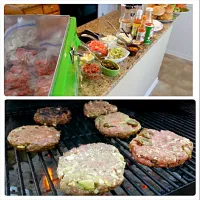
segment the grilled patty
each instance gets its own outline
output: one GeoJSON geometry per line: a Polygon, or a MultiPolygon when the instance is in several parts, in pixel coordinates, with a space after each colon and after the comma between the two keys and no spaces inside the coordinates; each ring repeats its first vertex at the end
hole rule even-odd
{"type": "Polygon", "coordinates": [[[45,108],[41,108],[37,110],[34,116],[34,121],[37,123],[42,125],[55,126],[58,124],[65,124],[70,121],[71,117],[71,113],[67,108],[57,107],[47,107],[45,108]]]}
{"type": "Polygon", "coordinates": [[[105,115],[111,113],[117,112],[117,106],[113,105],[106,101],[91,101],[87,103],[84,106],[84,115],[90,118],[95,118],[101,115],[105,115]]]}
{"type": "Polygon", "coordinates": [[[192,156],[193,144],[190,140],[180,136],[170,131],[165,131],[163,130],[159,131],[151,129],[143,129],[137,136],[137,137],[132,140],[130,144],[130,150],[135,160],[139,163],[147,166],[154,167],[173,167],[178,166],[182,164],[192,156]]]}
{"type": "Polygon", "coordinates": [[[34,125],[29,125],[31,126],[25,126],[19,127],[15,129],[10,132],[7,139],[12,146],[19,150],[24,150],[28,152],[39,152],[47,150],[52,148],[59,142],[60,138],[60,132],[55,129],[56,128],[51,127],[34,125]]]}
{"type": "Polygon", "coordinates": [[[104,135],[108,137],[112,137],[127,138],[134,134],[136,134],[141,128],[141,126],[139,122],[134,119],[131,118],[127,115],[123,113],[119,112],[114,112],[116,113],[111,113],[107,115],[103,115],[96,118],[95,121],[95,125],[98,130],[104,135]]]}
{"type": "Polygon", "coordinates": [[[119,153],[118,149],[111,145],[106,144],[102,143],[94,143],[92,144],[83,145],[77,148],[74,148],[67,152],[61,157],[60,156],[57,170],[58,176],[60,179],[60,189],[67,194],[72,195],[96,195],[105,193],[113,189],[118,186],[123,182],[124,178],[124,172],[125,164],[123,156],[119,153]]]}

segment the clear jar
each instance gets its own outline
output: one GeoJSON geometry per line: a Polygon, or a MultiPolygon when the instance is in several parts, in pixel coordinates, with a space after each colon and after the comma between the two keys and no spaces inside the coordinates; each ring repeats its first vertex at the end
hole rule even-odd
{"type": "Polygon", "coordinates": [[[132,26],[132,22],[131,11],[132,7],[130,6],[126,6],[125,9],[124,14],[121,19],[120,22],[120,32],[124,32],[122,30],[122,27],[126,33],[131,33],[132,26]]]}

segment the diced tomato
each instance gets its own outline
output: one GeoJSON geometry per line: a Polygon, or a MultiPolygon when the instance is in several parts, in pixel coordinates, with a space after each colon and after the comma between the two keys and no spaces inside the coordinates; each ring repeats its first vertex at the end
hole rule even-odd
{"type": "Polygon", "coordinates": [[[107,50],[107,46],[103,43],[100,41],[92,41],[88,43],[88,47],[93,51],[99,52],[100,53],[106,56],[108,52],[107,50]]]}

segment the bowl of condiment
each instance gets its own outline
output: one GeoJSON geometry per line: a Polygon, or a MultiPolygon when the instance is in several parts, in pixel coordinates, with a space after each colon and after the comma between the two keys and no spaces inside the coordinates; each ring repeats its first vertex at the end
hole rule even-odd
{"type": "Polygon", "coordinates": [[[107,44],[108,44],[108,46],[112,45],[116,45],[117,43],[118,38],[116,36],[110,35],[105,36],[107,37],[102,37],[101,40],[103,42],[107,44]]]}
{"type": "Polygon", "coordinates": [[[84,53],[83,56],[80,57],[80,63],[81,65],[85,63],[92,62],[95,60],[94,54],[93,56],[92,53],[88,52],[86,53],[84,53]]]}
{"type": "Polygon", "coordinates": [[[108,45],[104,43],[101,41],[95,40],[93,40],[89,42],[88,41],[87,45],[92,52],[95,53],[96,56],[100,59],[101,59],[105,58],[108,54],[108,45]]]}
{"type": "Polygon", "coordinates": [[[126,49],[130,52],[129,56],[136,56],[136,55],[138,52],[140,48],[136,45],[135,44],[131,44],[127,46],[126,45],[126,49]]]}
{"type": "Polygon", "coordinates": [[[102,70],[103,74],[107,75],[108,76],[114,77],[117,76],[120,70],[120,66],[114,62],[110,60],[103,60],[102,63],[102,70]]]}
{"type": "Polygon", "coordinates": [[[117,63],[121,62],[127,58],[130,53],[129,51],[124,48],[118,46],[114,46],[110,48],[109,49],[108,56],[105,58],[112,61],[116,63],[117,63]]]}
{"type": "Polygon", "coordinates": [[[89,62],[91,63],[86,63],[82,65],[81,66],[81,71],[83,78],[84,78],[92,80],[96,80],[100,77],[101,73],[101,64],[97,62],[89,62]]]}

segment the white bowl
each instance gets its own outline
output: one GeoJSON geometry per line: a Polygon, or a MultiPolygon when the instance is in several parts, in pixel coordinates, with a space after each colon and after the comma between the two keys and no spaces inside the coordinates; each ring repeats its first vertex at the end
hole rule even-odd
{"type": "Polygon", "coordinates": [[[116,45],[114,45],[108,48],[110,49],[108,51],[113,48],[116,48],[117,47],[122,49],[124,53],[124,56],[122,58],[114,59],[110,57],[109,56],[109,52],[108,55],[105,59],[110,60],[116,63],[119,63],[123,61],[129,56],[130,52],[124,48],[116,45]]]}

